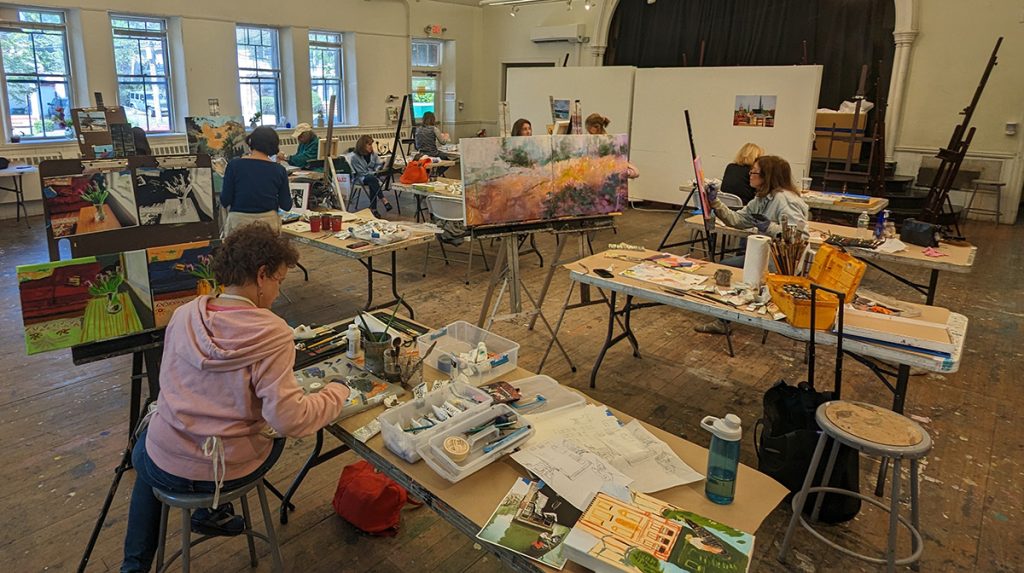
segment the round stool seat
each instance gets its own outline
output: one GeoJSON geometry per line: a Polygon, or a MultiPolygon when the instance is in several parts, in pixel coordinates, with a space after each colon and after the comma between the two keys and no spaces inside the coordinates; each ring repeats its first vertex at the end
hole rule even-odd
{"type": "Polygon", "coordinates": [[[922,457],[930,451],[932,443],[929,435],[918,423],[902,415],[885,408],[866,403],[842,400],[834,400],[820,405],[816,411],[816,421],[823,431],[842,443],[865,453],[899,459],[916,459],[922,457]]]}
{"type": "MultiPolygon", "coordinates": [[[[214,496],[213,492],[207,493],[185,493],[169,492],[153,487],[153,493],[159,501],[172,507],[193,509],[204,508],[212,508],[214,496]]],[[[219,502],[223,503],[235,500],[255,488],[263,480],[262,476],[242,486],[231,490],[221,488],[219,502]]]]}

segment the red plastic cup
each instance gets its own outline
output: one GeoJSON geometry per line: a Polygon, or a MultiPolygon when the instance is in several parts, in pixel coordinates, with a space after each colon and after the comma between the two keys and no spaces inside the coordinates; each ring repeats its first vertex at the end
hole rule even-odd
{"type": "Polygon", "coordinates": [[[331,228],[333,232],[340,232],[342,228],[342,217],[338,216],[331,219],[331,228]]]}
{"type": "Polygon", "coordinates": [[[325,215],[321,215],[321,221],[322,227],[324,231],[329,231],[331,228],[331,221],[332,217],[327,214],[323,214],[325,215]]]}
{"type": "Polygon", "coordinates": [[[316,233],[321,231],[322,225],[321,216],[314,216],[309,219],[310,229],[311,232],[316,233]]]}

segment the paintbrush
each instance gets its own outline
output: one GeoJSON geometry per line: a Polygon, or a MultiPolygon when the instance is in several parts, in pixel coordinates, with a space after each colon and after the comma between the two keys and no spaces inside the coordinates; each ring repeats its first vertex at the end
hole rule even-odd
{"type": "Polygon", "coordinates": [[[427,350],[425,354],[420,357],[413,367],[409,372],[405,380],[406,383],[413,378],[417,372],[421,369],[423,364],[425,360],[432,352],[436,346],[438,342],[435,340],[427,350]]]}

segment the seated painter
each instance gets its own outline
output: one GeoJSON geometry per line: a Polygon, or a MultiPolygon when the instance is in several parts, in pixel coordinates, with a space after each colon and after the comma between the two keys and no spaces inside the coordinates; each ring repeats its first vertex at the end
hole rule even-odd
{"type": "Polygon", "coordinates": [[[357,141],[351,156],[351,166],[353,173],[353,180],[364,185],[368,192],[371,211],[376,218],[381,218],[376,202],[381,201],[387,211],[391,211],[394,207],[382,194],[381,184],[377,174],[383,167],[383,162],[375,152],[373,146],[374,140],[370,135],[362,135],[357,141]]]}
{"type": "MultiPolygon", "coordinates": [[[[782,217],[786,217],[789,224],[796,224],[798,228],[805,232],[809,211],[807,204],[803,201],[793,182],[791,168],[788,162],[780,157],[765,155],[756,160],[749,172],[749,184],[756,189],[755,197],[741,209],[734,211],[717,198],[717,190],[711,190],[708,194],[708,199],[717,217],[730,227],[743,229],[756,228],[759,233],[774,236],[782,232],[782,217]]],[[[742,256],[737,263],[730,266],[742,266],[742,256]]],[[[725,259],[722,264],[730,264],[731,259],[725,259]]]]}
{"type": "Polygon", "coordinates": [[[531,136],[533,135],[531,122],[524,118],[519,118],[514,123],[512,127],[511,134],[513,136],[531,136]]]}
{"type": "Polygon", "coordinates": [[[299,123],[293,131],[293,136],[298,140],[299,145],[295,153],[289,156],[282,153],[278,153],[278,161],[285,162],[293,166],[301,168],[306,168],[309,162],[318,159],[318,153],[319,139],[316,135],[311,125],[307,123],[299,123]]]}
{"type": "MultiPolygon", "coordinates": [[[[610,119],[597,113],[592,113],[586,119],[584,123],[585,128],[588,134],[593,135],[603,135],[607,134],[606,128],[610,123],[610,119]]],[[[639,177],[639,172],[637,167],[630,162],[627,162],[627,178],[634,179],[639,177]]]]}
{"type": "Polygon", "coordinates": [[[739,196],[745,206],[755,197],[757,190],[750,182],[749,174],[754,163],[757,159],[765,154],[764,149],[753,143],[746,143],[739,150],[733,162],[727,165],[722,178],[721,191],[739,196]]]}
{"type": "MultiPolygon", "coordinates": [[[[161,394],[147,426],[140,434],[131,457],[137,475],[129,511],[121,573],[149,572],[158,543],[161,507],[151,488],[178,493],[207,492],[217,496],[221,490],[232,490],[259,479],[274,465],[283,450],[284,440],[267,437],[268,427],[283,436],[302,436],[314,433],[339,416],[350,390],[342,384],[328,384],[320,393],[305,395],[293,373],[295,351],[292,329],[270,309],[289,270],[299,262],[296,249],[267,225],[258,222],[239,229],[227,237],[213,255],[212,270],[224,292],[214,296],[203,295],[176,309],[166,330],[164,354],[160,372],[161,394]]],[[[193,512],[191,530],[204,535],[239,535],[244,528],[244,521],[229,503],[193,512]]]]}
{"type": "Polygon", "coordinates": [[[420,126],[415,129],[415,146],[416,150],[431,157],[437,157],[444,160],[453,158],[446,153],[439,150],[438,146],[448,144],[450,140],[449,135],[441,131],[436,124],[436,115],[432,112],[428,111],[423,114],[420,126]]]}
{"type": "Polygon", "coordinates": [[[272,127],[262,126],[252,131],[245,140],[251,152],[247,156],[232,160],[225,170],[220,202],[229,211],[221,234],[226,237],[237,228],[259,220],[276,230],[280,229],[279,208],[286,211],[292,209],[292,199],[286,170],[271,158],[279,152],[279,136],[272,127]]]}

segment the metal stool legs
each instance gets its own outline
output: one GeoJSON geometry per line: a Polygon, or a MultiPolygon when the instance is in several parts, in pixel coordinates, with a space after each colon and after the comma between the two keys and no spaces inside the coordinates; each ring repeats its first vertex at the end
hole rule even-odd
{"type": "MultiPolygon", "coordinates": [[[[793,535],[798,524],[808,530],[814,537],[847,555],[872,563],[886,565],[886,572],[894,572],[897,565],[912,564],[914,571],[918,569],[917,562],[922,554],[923,542],[919,529],[918,460],[910,459],[911,520],[907,520],[899,511],[902,477],[901,470],[902,459],[892,458],[894,468],[891,490],[892,497],[888,506],[872,497],[838,488],[822,486],[811,487],[829,437],[824,431],[818,440],[809,469],[800,491],[795,495],[792,504],[793,514],[783,540],[778,558],[783,563],[791,547],[793,535]],[[816,531],[802,515],[809,495],[817,494],[810,522],[816,522],[826,493],[853,496],[889,512],[889,526],[885,556],[883,559],[862,554],[841,546],[816,531]],[[901,522],[909,530],[912,540],[912,552],[910,556],[897,559],[897,528],[901,522]]],[[[841,443],[835,439],[833,444],[821,483],[829,483],[841,443]]]]}
{"type": "MultiPolygon", "coordinates": [[[[265,533],[254,532],[252,518],[247,498],[248,492],[239,497],[245,526],[243,533],[247,539],[251,567],[256,567],[258,563],[254,540],[258,538],[268,543],[273,564],[272,571],[279,573],[284,571],[283,562],[264,483],[261,479],[255,487],[264,521],[265,533]]],[[[171,564],[180,556],[182,560],[182,572],[188,573],[191,565],[191,548],[213,537],[204,535],[193,541],[191,537],[191,507],[181,507],[181,548],[164,561],[166,546],[167,528],[170,506],[164,502],[161,509],[160,536],[156,556],[156,573],[167,571],[171,564]]]]}

